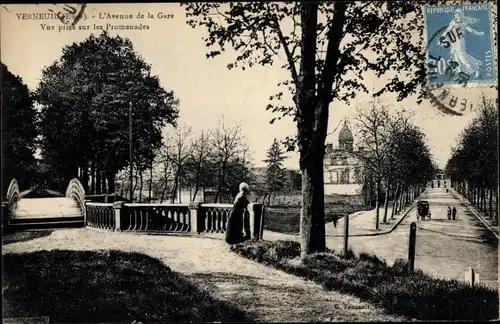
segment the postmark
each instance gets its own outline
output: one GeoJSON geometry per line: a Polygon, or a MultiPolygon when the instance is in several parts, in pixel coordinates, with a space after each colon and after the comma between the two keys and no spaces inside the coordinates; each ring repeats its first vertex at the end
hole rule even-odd
{"type": "Polygon", "coordinates": [[[423,9],[425,24],[425,36],[427,43],[425,52],[427,68],[427,81],[424,88],[432,104],[442,112],[449,115],[462,115],[467,111],[474,110],[474,104],[465,95],[464,88],[470,86],[479,86],[485,88],[495,87],[497,83],[493,26],[491,25],[492,9],[490,3],[478,3],[474,4],[467,4],[436,6],[424,5],[423,9]],[[475,29],[469,25],[479,25],[475,29]],[[479,24],[482,20],[483,24],[479,24]]]}
{"type": "MultiPolygon", "coordinates": [[[[64,25],[75,26],[82,18],[86,19],[85,11],[87,4],[53,4],[53,8],[48,9],[49,14],[61,21],[64,25]]],[[[5,5],[0,5],[4,10],[8,12],[14,11],[5,5]]],[[[30,16],[26,13],[17,13],[19,20],[24,15],[30,16]]]]}

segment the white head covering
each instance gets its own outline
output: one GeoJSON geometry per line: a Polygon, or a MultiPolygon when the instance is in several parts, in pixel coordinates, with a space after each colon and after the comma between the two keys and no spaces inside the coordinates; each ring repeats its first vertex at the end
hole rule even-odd
{"type": "Polygon", "coordinates": [[[250,190],[249,185],[247,183],[241,182],[243,183],[240,183],[239,187],[239,191],[244,191],[249,192],[250,190]]]}

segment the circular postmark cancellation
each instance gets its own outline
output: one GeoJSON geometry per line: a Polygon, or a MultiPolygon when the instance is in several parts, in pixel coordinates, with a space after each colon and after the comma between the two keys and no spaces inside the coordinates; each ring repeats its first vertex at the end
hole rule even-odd
{"type": "MultiPolygon", "coordinates": [[[[19,19],[49,19],[56,18],[60,20],[64,25],[75,26],[82,18],[86,19],[85,11],[87,4],[53,4],[54,8],[48,9],[49,13],[38,13],[34,14],[26,13],[17,13],[19,19]]],[[[0,5],[4,10],[8,12],[14,11],[5,5],[0,5]]]]}
{"type": "MultiPolygon", "coordinates": [[[[68,25],[75,26],[81,19],[85,14],[85,9],[88,4],[64,4],[60,10],[58,11],[56,15],[63,24],[68,25]]],[[[51,9],[49,9],[50,12],[55,12],[51,9]]]]}
{"type": "Polygon", "coordinates": [[[427,80],[424,89],[432,104],[442,112],[446,114],[458,116],[463,115],[466,111],[474,110],[474,104],[467,98],[465,88],[472,86],[479,86],[485,88],[495,87],[497,83],[491,19],[491,5],[487,3],[432,6],[423,6],[425,21],[425,30],[427,38],[426,54],[427,80]]]}

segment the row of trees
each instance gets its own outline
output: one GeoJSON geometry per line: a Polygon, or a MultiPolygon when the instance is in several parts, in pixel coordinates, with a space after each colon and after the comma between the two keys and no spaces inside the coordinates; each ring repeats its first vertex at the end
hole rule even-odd
{"type": "Polygon", "coordinates": [[[483,95],[478,108],[478,114],[468,126],[464,130],[461,134],[458,140],[457,146],[453,148],[453,153],[446,166],[445,172],[452,181],[452,186],[482,211],[486,212],[491,218],[494,224],[498,224],[498,215],[496,198],[498,193],[498,176],[497,172],[498,164],[498,104],[499,103],[487,98],[483,95]]]}
{"type": "Polygon", "coordinates": [[[37,182],[43,182],[52,188],[64,189],[72,177],[80,178],[88,194],[113,193],[116,173],[129,164],[129,121],[132,120],[133,136],[133,167],[142,172],[152,164],[162,144],[162,130],[167,124],[176,125],[179,102],[172,91],[165,90],[161,85],[158,77],[151,74],[151,67],[136,53],[130,40],[119,37],[111,37],[104,31],[99,37],[92,35],[83,41],[64,47],[62,57],[43,70],[41,80],[36,90],[32,94],[17,76],[13,76],[2,63],[2,160],[4,167],[2,184],[4,188],[14,176],[24,188],[37,182]],[[36,161],[34,155],[36,147],[41,149],[42,161],[36,161]],[[35,102],[41,106],[38,111],[34,107],[35,102]]]}
{"type": "MultiPolygon", "coordinates": [[[[251,179],[250,172],[251,162],[248,146],[240,125],[228,126],[222,116],[216,128],[195,133],[191,127],[184,125],[169,129],[164,135],[163,144],[157,151],[148,169],[149,175],[149,199],[152,198],[153,187],[155,178],[153,170],[160,171],[156,184],[160,186],[161,194],[159,198],[162,203],[166,198],[174,202],[181,188],[191,188],[191,200],[195,201],[202,189],[211,188],[215,190],[214,202],[222,202],[228,199],[228,195],[233,196],[237,193],[238,186],[241,181],[247,181],[251,179]]],[[[135,169],[135,188],[139,187],[141,193],[143,190],[143,176],[146,170],[142,169],[135,169]]],[[[123,180],[121,188],[122,192],[129,186],[129,170],[121,174],[123,180]]]]}
{"type": "Polygon", "coordinates": [[[356,117],[356,127],[360,135],[360,140],[365,147],[363,151],[354,152],[364,163],[367,170],[365,184],[375,183],[376,230],[380,222],[380,213],[379,204],[384,189],[384,209],[382,222],[387,223],[389,199],[393,200],[392,218],[394,214],[400,211],[406,201],[412,198],[422,190],[430,180],[434,178],[437,169],[434,163],[424,134],[420,128],[413,124],[410,116],[404,111],[397,113],[389,112],[388,107],[373,101],[368,109],[360,109],[356,117]]]}

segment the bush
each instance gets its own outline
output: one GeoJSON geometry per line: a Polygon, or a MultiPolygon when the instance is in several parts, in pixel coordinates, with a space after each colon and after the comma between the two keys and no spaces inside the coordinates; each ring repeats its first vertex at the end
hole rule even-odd
{"type": "Polygon", "coordinates": [[[471,287],[464,283],[452,280],[435,279],[419,270],[410,273],[407,269],[407,264],[405,260],[397,260],[392,267],[374,255],[362,253],[358,256],[350,249],[346,254],[329,251],[308,255],[300,262],[296,262],[300,254],[300,243],[291,241],[249,241],[233,246],[231,250],[250,259],[265,263],[292,274],[315,281],[326,289],[352,294],[376,305],[391,313],[401,315],[411,319],[424,320],[486,320],[498,318],[498,292],[484,287],[471,287]]]}
{"type": "Polygon", "coordinates": [[[263,262],[273,264],[278,262],[282,259],[291,259],[300,256],[300,245],[298,242],[281,240],[274,242],[259,240],[251,240],[231,246],[231,250],[248,258],[259,262],[263,262]]]}

